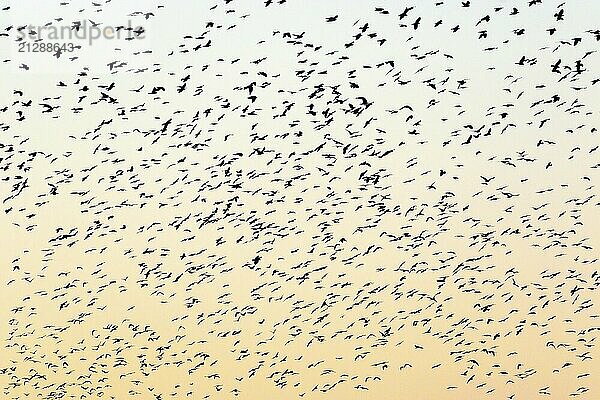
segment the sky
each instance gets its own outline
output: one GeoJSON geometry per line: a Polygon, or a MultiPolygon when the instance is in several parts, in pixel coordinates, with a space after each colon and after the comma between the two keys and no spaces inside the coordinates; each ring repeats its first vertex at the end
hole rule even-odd
{"type": "Polygon", "coordinates": [[[255,398],[468,399],[597,398],[598,260],[600,241],[598,196],[599,146],[598,2],[456,1],[391,2],[293,1],[276,2],[238,1],[4,1],[0,1],[0,93],[0,193],[3,211],[0,215],[0,318],[0,387],[5,398],[255,398]],[[69,49],[58,55],[33,50],[36,40],[19,40],[18,28],[28,26],[72,27],[76,20],[104,28],[143,27],[143,36],[132,40],[63,38],[53,41],[69,49]]]}

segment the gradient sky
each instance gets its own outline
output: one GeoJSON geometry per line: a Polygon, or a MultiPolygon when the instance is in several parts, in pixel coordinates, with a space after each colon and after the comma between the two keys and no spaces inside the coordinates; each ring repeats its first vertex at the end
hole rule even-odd
{"type": "Polygon", "coordinates": [[[473,399],[598,398],[598,247],[599,116],[598,2],[524,1],[419,2],[325,1],[250,2],[58,1],[0,1],[0,73],[0,193],[2,200],[0,251],[0,317],[0,386],[3,398],[192,398],[473,399]],[[143,25],[144,39],[71,41],[82,48],[60,55],[20,52],[15,29],[25,25],[67,26],[85,19],[104,26],[143,25]]]}

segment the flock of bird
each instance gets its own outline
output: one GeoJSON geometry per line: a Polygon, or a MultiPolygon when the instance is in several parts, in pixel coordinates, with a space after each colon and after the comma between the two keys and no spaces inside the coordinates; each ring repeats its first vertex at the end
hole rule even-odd
{"type": "Polygon", "coordinates": [[[594,3],[543,0],[394,2],[376,1],[345,2],[312,0],[133,2],[60,0],[57,15],[41,10],[43,24],[81,29],[83,21],[127,30],[127,19],[140,27],[124,40],[97,40],[95,54],[85,41],[72,53],[24,55],[15,50],[30,22],[10,18],[18,2],[0,1],[1,82],[0,119],[0,268],[1,274],[0,387],[2,399],[251,399],[268,398],[471,399],[600,398],[599,228],[600,118],[600,7],[594,3]]]}

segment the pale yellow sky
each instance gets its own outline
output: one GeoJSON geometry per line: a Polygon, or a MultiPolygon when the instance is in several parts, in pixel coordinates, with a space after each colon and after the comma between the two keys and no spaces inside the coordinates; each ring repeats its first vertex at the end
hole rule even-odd
{"type": "Polygon", "coordinates": [[[0,45],[0,91],[0,232],[1,398],[284,399],[475,399],[598,398],[598,276],[599,219],[598,80],[597,2],[468,2],[450,1],[409,3],[320,1],[228,2],[81,1],[35,2],[0,1],[0,45]],[[108,27],[132,22],[144,26],[145,39],[118,42],[99,39],[57,59],[48,53],[20,52],[15,30],[21,25],[69,25],[83,18],[108,27]]]}

